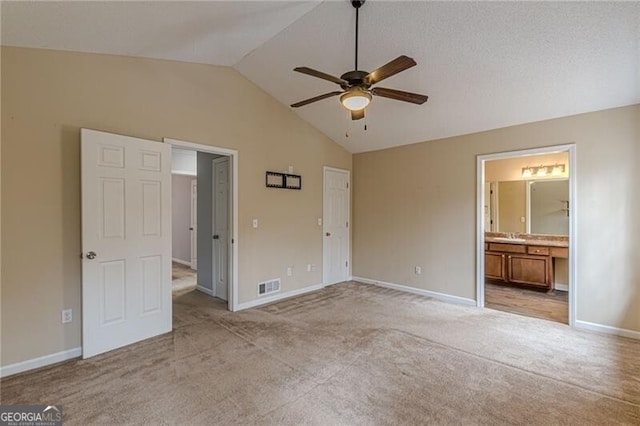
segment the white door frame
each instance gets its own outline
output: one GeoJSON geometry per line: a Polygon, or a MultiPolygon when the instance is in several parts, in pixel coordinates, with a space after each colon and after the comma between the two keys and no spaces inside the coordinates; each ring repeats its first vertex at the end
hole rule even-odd
{"type": "Polygon", "coordinates": [[[348,267],[347,280],[351,280],[352,278],[351,244],[352,233],[351,201],[352,194],[351,175],[350,170],[343,169],[327,166],[323,166],[323,218],[322,223],[323,227],[322,231],[323,253],[322,276],[322,282],[325,287],[327,285],[327,281],[325,264],[326,259],[324,258],[326,239],[324,238],[325,228],[324,229],[325,224],[324,211],[326,201],[324,197],[325,196],[326,176],[327,171],[346,173],[348,177],[348,216],[349,220],[347,246],[347,255],[348,267]]]}
{"type": "Polygon", "coordinates": [[[237,312],[239,303],[238,296],[238,248],[239,244],[238,233],[238,170],[239,155],[237,150],[196,143],[168,138],[164,138],[163,141],[173,146],[230,157],[231,175],[231,196],[232,200],[231,204],[232,208],[231,223],[232,232],[231,239],[231,255],[229,261],[229,277],[228,302],[228,310],[237,312]]]}
{"type": "Polygon", "coordinates": [[[484,200],[485,166],[486,161],[555,153],[569,151],[569,200],[571,209],[569,228],[569,301],[568,308],[569,312],[569,325],[575,328],[577,300],[577,285],[576,281],[577,273],[577,180],[576,149],[576,143],[569,144],[489,154],[482,154],[477,156],[477,185],[476,214],[477,218],[476,279],[476,307],[484,307],[485,303],[484,296],[484,254],[485,234],[484,223],[484,200]]]}

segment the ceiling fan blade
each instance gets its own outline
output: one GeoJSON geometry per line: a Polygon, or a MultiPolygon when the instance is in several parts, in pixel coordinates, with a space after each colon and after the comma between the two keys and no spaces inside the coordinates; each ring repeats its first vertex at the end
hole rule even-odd
{"type": "Polygon", "coordinates": [[[333,92],[332,92],[321,95],[311,98],[292,104],[291,107],[295,108],[299,107],[318,101],[331,97],[344,93],[341,91],[335,91],[333,92]]]}
{"type": "Polygon", "coordinates": [[[371,72],[364,79],[367,84],[372,85],[416,65],[415,59],[402,55],[386,64],[371,72]]]}
{"type": "Polygon", "coordinates": [[[371,93],[376,96],[379,96],[401,101],[408,102],[420,105],[426,102],[429,96],[419,94],[402,91],[393,89],[383,88],[378,87],[371,89],[371,93]]]}
{"type": "Polygon", "coordinates": [[[342,86],[347,84],[347,82],[337,77],[306,67],[298,67],[293,69],[294,71],[309,75],[315,77],[330,81],[342,86]]]}
{"type": "Polygon", "coordinates": [[[359,120],[365,117],[365,110],[363,109],[359,110],[352,110],[351,113],[351,119],[354,120],[359,120]]]}

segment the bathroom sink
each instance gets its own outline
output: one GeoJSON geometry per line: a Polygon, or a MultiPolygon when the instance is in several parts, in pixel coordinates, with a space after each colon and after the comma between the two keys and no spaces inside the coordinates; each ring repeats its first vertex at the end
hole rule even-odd
{"type": "Polygon", "coordinates": [[[499,241],[507,242],[520,243],[525,242],[526,240],[521,238],[517,238],[497,237],[492,237],[492,240],[499,241]]]}

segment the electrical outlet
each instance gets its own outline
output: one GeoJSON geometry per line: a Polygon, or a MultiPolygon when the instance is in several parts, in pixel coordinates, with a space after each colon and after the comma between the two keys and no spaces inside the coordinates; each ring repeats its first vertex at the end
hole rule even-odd
{"type": "Polygon", "coordinates": [[[420,266],[415,266],[415,270],[414,270],[416,275],[420,275],[422,272],[422,270],[420,266]]]}
{"type": "Polygon", "coordinates": [[[288,267],[287,270],[287,276],[292,276],[293,274],[293,267],[288,267]]]}
{"type": "Polygon", "coordinates": [[[253,219],[252,222],[252,227],[255,229],[259,228],[258,227],[258,219],[253,219]]]}
{"type": "Polygon", "coordinates": [[[322,218],[318,218],[317,221],[318,226],[322,226],[322,218]]]}
{"type": "Polygon", "coordinates": [[[307,272],[311,272],[312,270],[312,264],[307,264],[307,272]]]}
{"type": "Polygon", "coordinates": [[[62,310],[61,319],[62,319],[62,323],[68,323],[72,322],[73,318],[72,313],[72,309],[65,309],[67,310],[62,310]]]}

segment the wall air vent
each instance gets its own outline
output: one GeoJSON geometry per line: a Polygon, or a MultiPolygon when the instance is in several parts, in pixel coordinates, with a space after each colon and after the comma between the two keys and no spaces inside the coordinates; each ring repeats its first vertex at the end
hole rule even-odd
{"type": "Polygon", "coordinates": [[[275,279],[259,283],[258,284],[258,295],[261,296],[273,293],[280,291],[281,283],[280,278],[275,279]]]}

